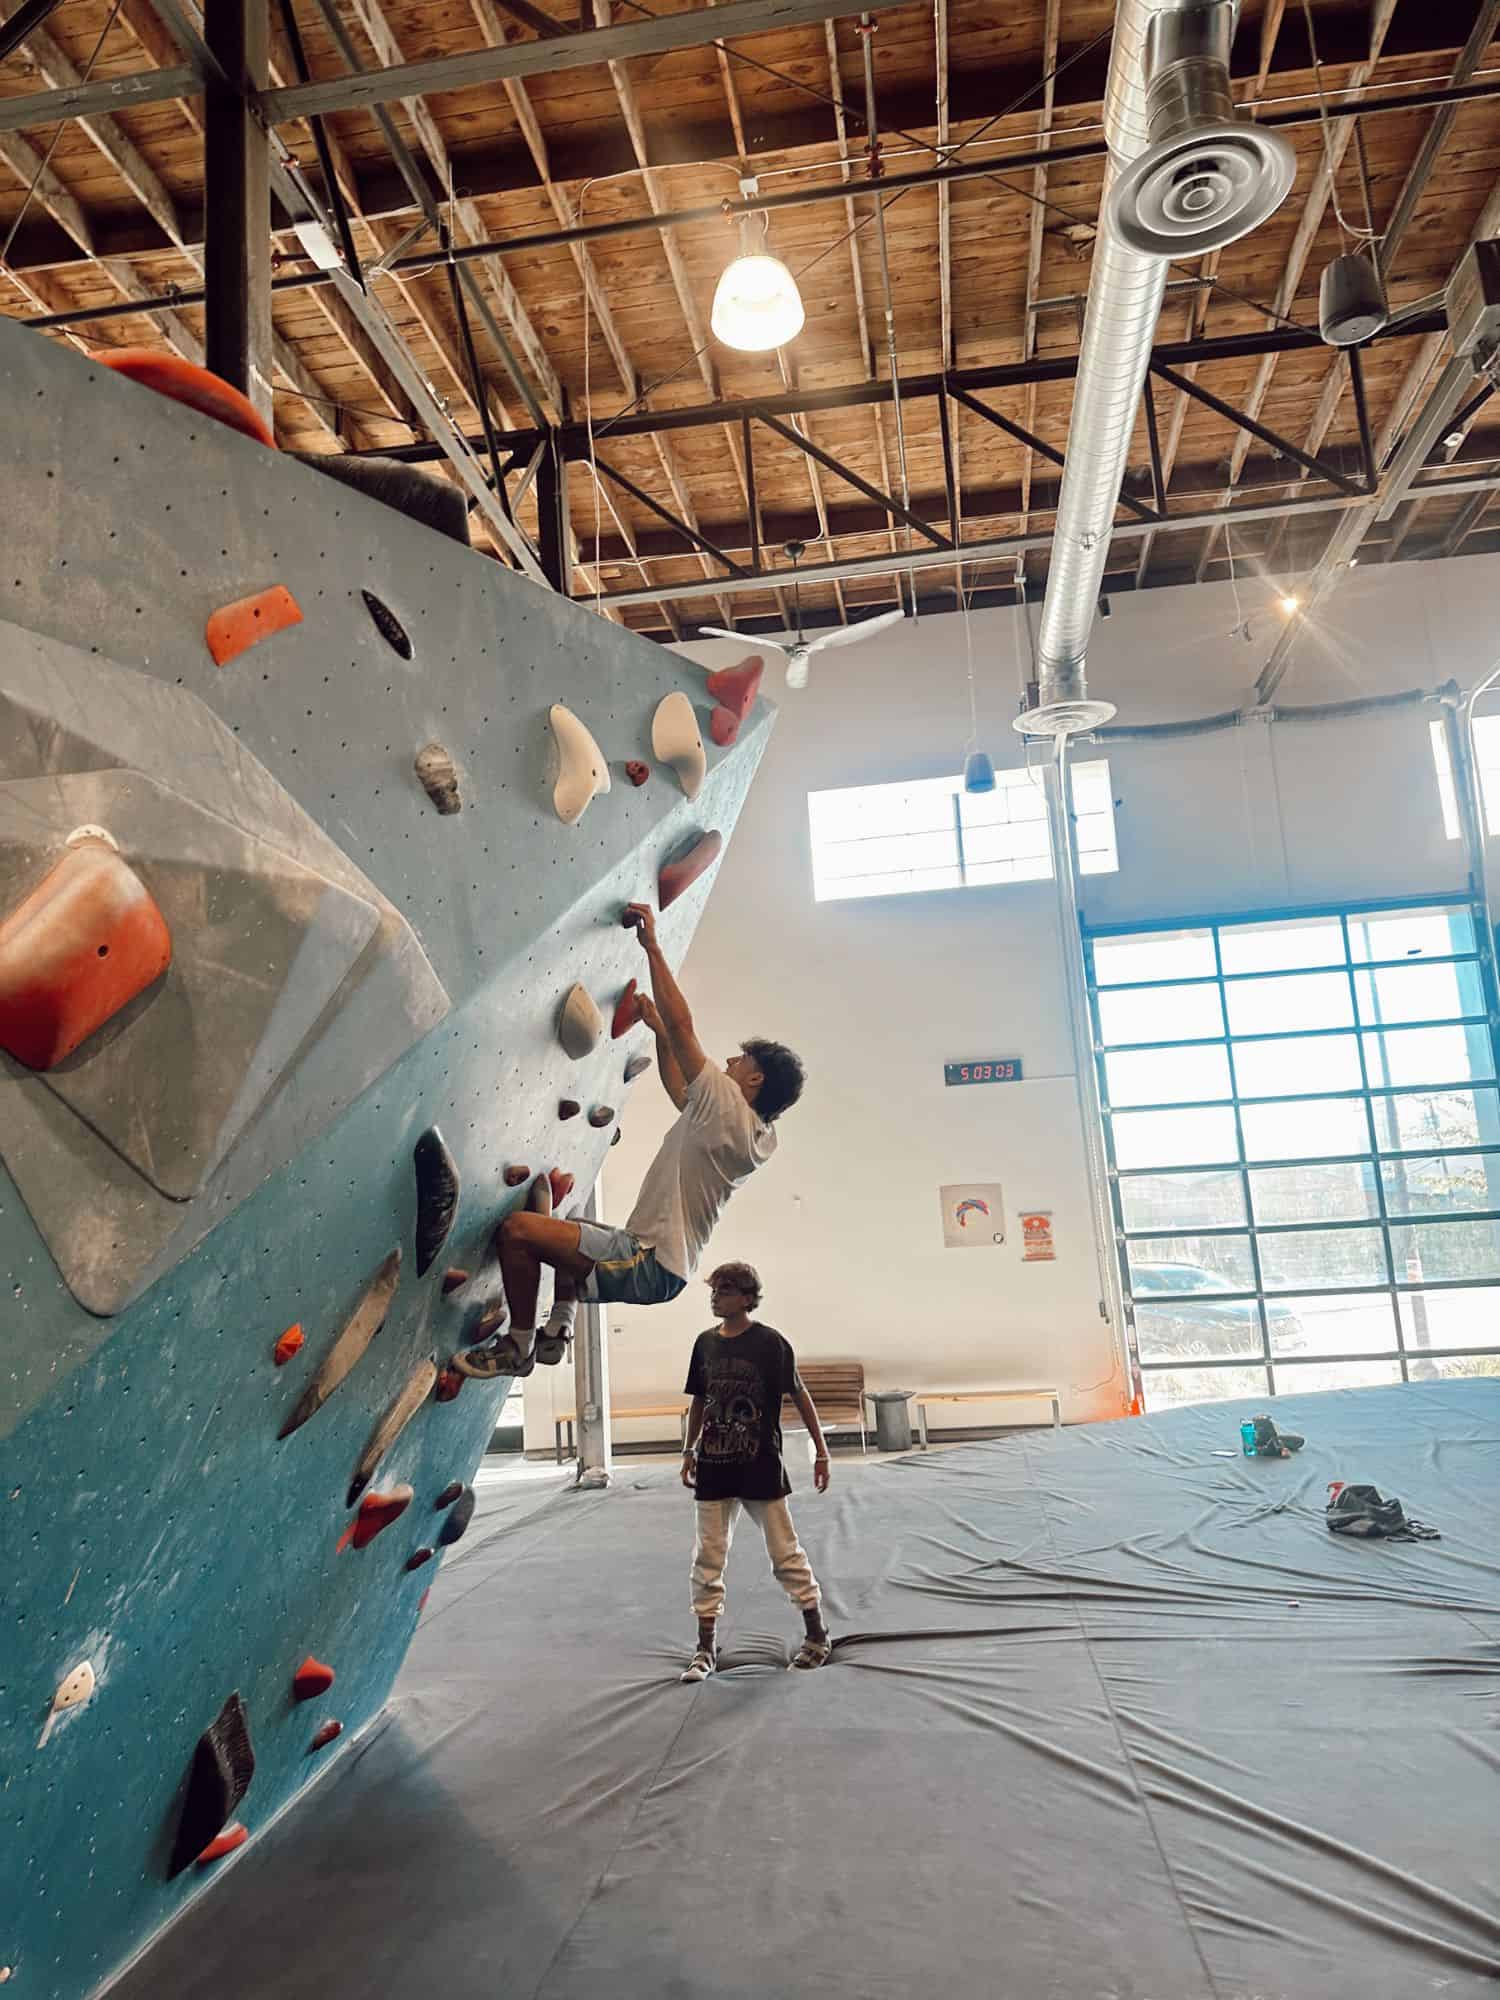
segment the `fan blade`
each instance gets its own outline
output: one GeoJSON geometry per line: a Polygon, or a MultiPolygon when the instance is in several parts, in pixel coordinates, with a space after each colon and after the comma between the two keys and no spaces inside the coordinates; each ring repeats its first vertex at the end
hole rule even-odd
{"type": "Polygon", "coordinates": [[[894,610],[853,625],[832,628],[807,642],[809,653],[852,644],[902,621],[907,615],[904,610],[894,610]]]}

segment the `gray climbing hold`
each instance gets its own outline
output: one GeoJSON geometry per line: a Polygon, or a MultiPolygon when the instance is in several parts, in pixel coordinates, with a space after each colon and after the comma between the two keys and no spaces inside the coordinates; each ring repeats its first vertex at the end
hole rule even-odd
{"type": "Polygon", "coordinates": [[[430,742],[418,752],[415,761],[416,772],[431,801],[439,813],[446,816],[459,813],[462,805],[457,770],[451,755],[441,743],[430,742]]]}
{"type": "Polygon", "coordinates": [[[652,1058],[639,1054],[631,1057],[627,1062],[624,1073],[624,1080],[628,1085],[652,1067],[652,1058]]]}
{"type": "Polygon", "coordinates": [[[448,1238],[456,1218],[461,1185],[458,1167],[437,1126],[430,1126],[419,1138],[413,1152],[418,1197],[415,1236],[418,1277],[425,1275],[448,1238]]]}
{"type": "Polygon", "coordinates": [[[399,1392],[380,1419],[360,1455],[346,1498],[346,1505],[352,1507],[364,1492],[381,1460],[426,1400],[435,1384],[438,1372],[434,1355],[430,1355],[417,1363],[399,1392]]]}

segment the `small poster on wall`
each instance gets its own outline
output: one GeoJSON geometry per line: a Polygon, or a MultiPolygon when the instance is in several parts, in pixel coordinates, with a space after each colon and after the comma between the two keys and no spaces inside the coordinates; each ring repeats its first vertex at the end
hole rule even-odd
{"type": "Polygon", "coordinates": [[[999,1183],[965,1183],[940,1186],[943,1221],[945,1247],[988,1247],[1004,1244],[1005,1234],[1002,1189],[999,1183]]]}
{"type": "Polygon", "coordinates": [[[1023,1261],[1055,1261],[1052,1211],[1034,1209],[1023,1212],[1020,1219],[1023,1237],[1023,1261]]]}

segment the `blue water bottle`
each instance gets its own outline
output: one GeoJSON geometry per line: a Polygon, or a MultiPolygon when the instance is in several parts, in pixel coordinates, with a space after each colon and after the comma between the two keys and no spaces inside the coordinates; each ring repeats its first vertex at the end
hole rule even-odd
{"type": "Polygon", "coordinates": [[[1253,1420],[1248,1419],[1242,1421],[1240,1428],[1243,1456],[1254,1457],[1258,1455],[1256,1428],[1253,1420]]]}

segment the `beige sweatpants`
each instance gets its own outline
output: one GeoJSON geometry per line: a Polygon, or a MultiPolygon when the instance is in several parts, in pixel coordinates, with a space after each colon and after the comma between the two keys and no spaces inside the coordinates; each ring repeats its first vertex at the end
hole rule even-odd
{"type": "Polygon", "coordinates": [[[696,1503],[696,1536],[692,1574],[692,1609],[699,1619],[717,1619],[726,1600],[723,1577],[736,1522],[742,1509],[760,1526],[775,1575],[791,1601],[804,1610],[819,1606],[820,1590],[806,1554],[800,1545],[786,1498],[762,1500],[734,1498],[696,1503]]]}

